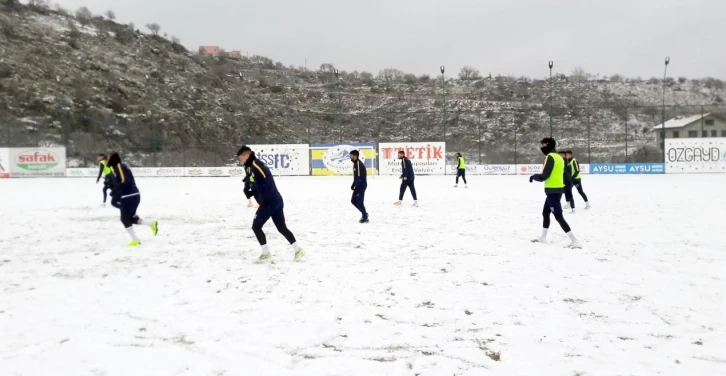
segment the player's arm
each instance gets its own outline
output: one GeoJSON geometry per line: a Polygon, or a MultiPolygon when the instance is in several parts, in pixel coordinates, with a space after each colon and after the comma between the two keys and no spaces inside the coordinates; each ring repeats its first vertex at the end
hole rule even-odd
{"type": "Polygon", "coordinates": [[[554,166],[554,159],[552,158],[548,155],[549,156],[546,156],[544,165],[543,170],[541,174],[536,174],[532,175],[533,180],[537,181],[542,182],[546,180],[551,176],[554,166]]]}
{"type": "Polygon", "coordinates": [[[574,163],[572,163],[572,168],[574,173],[572,174],[572,178],[573,180],[578,178],[580,174],[579,164],[576,159],[575,161],[574,159],[574,163]]]}
{"type": "Polygon", "coordinates": [[[104,165],[101,163],[99,163],[99,172],[97,177],[97,181],[96,182],[98,183],[103,173],[104,169],[104,165]]]}

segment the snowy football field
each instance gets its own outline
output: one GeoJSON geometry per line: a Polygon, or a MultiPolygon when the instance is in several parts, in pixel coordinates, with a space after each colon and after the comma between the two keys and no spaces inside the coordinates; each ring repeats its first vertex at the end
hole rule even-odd
{"type": "Polygon", "coordinates": [[[370,177],[366,202],[372,223],[360,226],[358,212],[349,204],[351,177],[277,177],[277,183],[285,199],[288,224],[307,254],[302,263],[292,263],[293,252],[271,223],[265,227],[275,263],[256,266],[259,247],[250,228],[255,209],[246,208],[241,178],[136,178],[142,197],[139,215],[160,221],[160,235],[153,238],[148,228],[136,227],[143,246],[130,249],[116,209],[99,207],[102,188],[91,179],[16,179],[0,181],[1,212],[0,263],[0,375],[376,375],[726,375],[726,233],[723,214],[726,207],[726,177],[722,175],[583,176],[583,186],[594,206],[588,212],[575,191],[578,213],[565,215],[585,249],[566,250],[567,239],[553,219],[548,245],[529,242],[541,233],[542,183],[528,183],[528,176],[469,176],[470,188],[453,189],[453,177],[419,177],[416,181],[421,207],[412,208],[408,192],[404,207],[394,207],[400,181],[392,177],[370,177]]]}

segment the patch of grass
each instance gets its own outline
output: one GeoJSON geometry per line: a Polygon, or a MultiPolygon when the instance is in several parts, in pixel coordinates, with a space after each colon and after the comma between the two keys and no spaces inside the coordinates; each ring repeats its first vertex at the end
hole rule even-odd
{"type": "Polygon", "coordinates": [[[498,352],[487,352],[487,354],[486,355],[491,359],[495,361],[500,361],[501,357],[500,353],[498,352]]]}

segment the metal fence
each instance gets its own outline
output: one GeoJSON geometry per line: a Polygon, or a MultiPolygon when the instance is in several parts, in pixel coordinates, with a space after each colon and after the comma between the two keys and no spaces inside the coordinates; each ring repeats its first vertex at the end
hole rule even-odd
{"type": "MultiPolygon", "coordinates": [[[[462,152],[472,164],[521,164],[542,162],[537,142],[542,138],[551,135],[557,140],[560,148],[571,149],[583,163],[662,162],[663,158],[659,127],[663,118],[711,113],[726,120],[726,104],[687,106],[589,107],[537,107],[470,111],[459,111],[448,109],[426,112],[370,112],[364,113],[318,112],[296,113],[292,115],[272,115],[268,118],[252,122],[243,120],[233,125],[201,127],[196,142],[180,136],[180,126],[149,117],[137,118],[117,116],[89,117],[63,111],[54,116],[21,119],[0,112],[0,146],[12,147],[65,146],[69,160],[79,166],[95,165],[95,155],[100,152],[118,151],[138,166],[198,167],[223,165],[234,162],[236,149],[243,143],[260,144],[379,142],[446,142],[448,153],[462,152]]],[[[701,121],[701,130],[711,137],[706,125],[701,121]]]]}

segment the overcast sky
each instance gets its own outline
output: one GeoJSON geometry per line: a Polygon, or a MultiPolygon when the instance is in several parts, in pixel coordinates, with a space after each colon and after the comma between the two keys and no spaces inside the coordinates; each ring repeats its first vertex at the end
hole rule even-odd
{"type": "Polygon", "coordinates": [[[632,77],[662,76],[665,55],[672,57],[667,75],[695,78],[711,76],[726,79],[726,0],[375,0],[348,1],[339,0],[54,0],[65,7],[73,10],[86,5],[96,14],[113,9],[119,22],[136,24],[138,29],[151,22],[160,23],[163,32],[179,37],[187,48],[196,50],[199,45],[217,45],[226,49],[267,56],[286,65],[303,66],[307,58],[307,68],[318,68],[321,63],[332,63],[341,70],[377,72],[383,68],[392,67],[416,74],[438,74],[439,65],[445,65],[447,75],[456,75],[462,66],[470,65],[480,70],[482,74],[543,77],[549,74],[547,61],[554,60],[554,73],[569,73],[578,65],[588,72],[609,75],[617,73],[632,77]]]}

